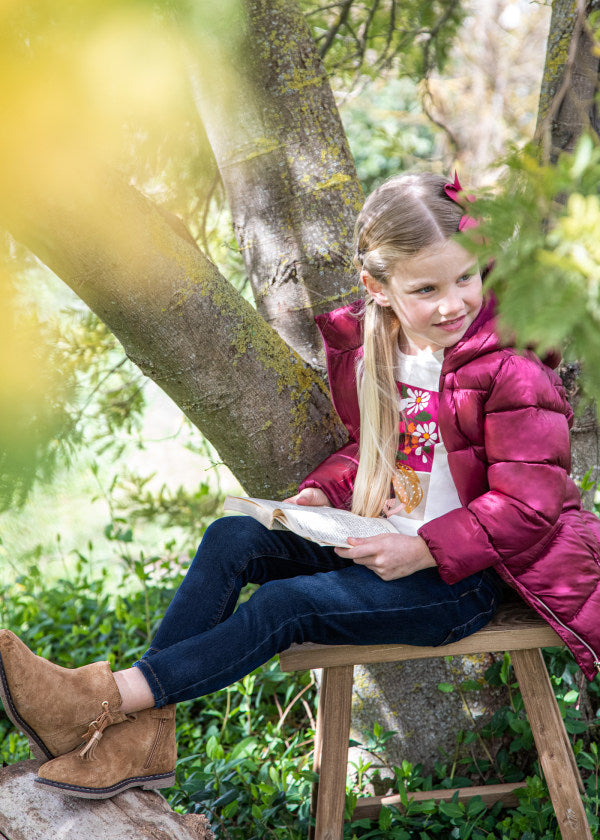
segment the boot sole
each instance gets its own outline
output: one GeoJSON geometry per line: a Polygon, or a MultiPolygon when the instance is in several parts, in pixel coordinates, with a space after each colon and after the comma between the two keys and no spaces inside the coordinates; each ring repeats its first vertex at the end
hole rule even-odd
{"type": "Polygon", "coordinates": [[[30,749],[35,758],[42,761],[51,760],[55,757],[46,746],[42,740],[37,734],[20,716],[12,700],[4,667],[1,654],[0,655],[0,699],[2,699],[5,711],[7,715],[15,727],[26,735],[28,739],[30,749]]]}
{"type": "Polygon", "coordinates": [[[175,772],[173,772],[151,776],[132,777],[121,781],[112,786],[103,788],[90,788],[67,784],[38,777],[34,780],[39,784],[44,784],[66,795],[86,799],[106,799],[131,788],[140,787],[144,790],[150,790],[170,787],[175,784],[175,772]]]}

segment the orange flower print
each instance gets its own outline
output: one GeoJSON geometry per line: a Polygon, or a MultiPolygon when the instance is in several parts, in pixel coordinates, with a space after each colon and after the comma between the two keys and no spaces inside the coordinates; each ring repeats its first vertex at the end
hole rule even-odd
{"type": "Polygon", "coordinates": [[[401,440],[399,448],[399,452],[407,455],[411,453],[419,443],[419,437],[416,433],[417,428],[415,422],[411,422],[406,425],[401,422],[400,437],[401,440]]]}

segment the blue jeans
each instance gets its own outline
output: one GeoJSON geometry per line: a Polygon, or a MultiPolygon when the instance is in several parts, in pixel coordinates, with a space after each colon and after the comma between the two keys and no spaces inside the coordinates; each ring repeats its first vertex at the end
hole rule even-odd
{"type": "Polygon", "coordinates": [[[270,531],[248,516],[220,518],[208,528],[186,576],[169,607],[148,652],[134,665],[142,670],[152,690],[157,706],[192,699],[223,688],[244,676],[293,643],[359,644],[398,643],[421,645],[441,645],[475,632],[491,619],[501,599],[502,586],[495,572],[486,569],[451,586],[443,582],[435,568],[428,568],[401,579],[385,582],[370,570],[337,556],[331,548],[323,547],[285,531],[270,531]],[[262,584],[247,600],[235,609],[241,588],[248,582],[262,584]]]}

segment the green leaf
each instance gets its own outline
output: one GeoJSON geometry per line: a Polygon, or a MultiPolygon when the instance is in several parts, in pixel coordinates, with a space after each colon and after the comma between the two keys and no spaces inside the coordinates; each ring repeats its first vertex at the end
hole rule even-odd
{"type": "Polygon", "coordinates": [[[486,811],[487,807],[480,796],[478,796],[469,800],[467,804],[466,811],[468,817],[471,818],[485,811],[486,811]]]}
{"type": "Polygon", "coordinates": [[[594,148],[594,144],[589,134],[585,133],[579,138],[575,151],[571,168],[571,174],[574,180],[580,178],[586,168],[590,165],[594,148]]]}
{"type": "Polygon", "coordinates": [[[503,661],[500,672],[500,676],[501,682],[505,685],[507,685],[509,681],[509,672],[511,663],[510,660],[510,656],[508,652],[504,653],[503,661]]]}
{"type": "Polygon", "coordinates": [[[221,808],[229,804],[237,799],[240,793],[235,789],[231,789],[225,793],[212,803],[212,807],[216,809],[221,808]]]}
{"type": "Polygon", "coordinates": [[[207,739],[206,745],[206,753],[208,758],[212,760],[219,759],[224,757],[224,752],[223,748],[219,742],[218,738],[214,734],[207,739]]]}
{"type": "Polygon", "coordinates": [[[231,758],[235,759],[238,758],[244,758],[250,756],[256,749],[258,745],[258,738],[254,736],[248,736],[238,743],[233,749],[230,754],[231,758]]]}
{"type": "Polygon", "coordinates": [[[578,700],[579,696],[579,692],[575,690],[570,690],[565,694],[563,698],[564,702],[569,703],[574,703],[578,700]]]}
{"type": "Polygon", "coordinates": [[[590,770],[594,770],[596,766],[596,762],[592,756],[585,752],[580,752],[577,757],[577,761],[580,766],[584,769],[590,770]]]}
{"type": "Polygon", "coordinates": [[[391,828],[392,822],[392,814],[389,808],[385,806],[382,806],[379,816],[378,824],[381,831],[387,831],[391,828]]]}
{"type": "Polygon", "coordinates": [[[447,816],[451,818],[459,818],[463,816],[465,810],[465,806],[457,802],[452,801],[448,802],[440,801],[439,808],[440,812],[447,816]]]}

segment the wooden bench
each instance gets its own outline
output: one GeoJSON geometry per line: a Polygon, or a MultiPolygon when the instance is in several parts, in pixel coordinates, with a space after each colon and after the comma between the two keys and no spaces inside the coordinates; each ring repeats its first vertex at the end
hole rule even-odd
{"type": "MultiPolygon", "coordinates": [[[[492,621],[480,631],[455,643],[439,647],[420,647],[404,645],[373,645],[357,646],[305,644],[293,646],[280,654],[281,669],[287,671],[322,668],[314,752],[314,768],[320,777],[313,790],[312,812],[316,820],[313,837],[317,840],[342,840],[354,665],[459,655],[509,651],[563,840],[592,840],[581,797],[584,788],[557,704],[540,648],[565,645],[550,626],[521,601],[510,601],[502,606],[492,621]]],[[[506,804],[516,804],[515,789],[525,786],[521,783],[413,793],[408,795],[416,800],[449,799],[458,790],[459,801],[478,795],[488,804],[501,800],[506,804]]],[[[365,797],[358,800],[353,818],[376,817],[382,804],[400,806],[400,795],[380,797],[365,797]]]]}

